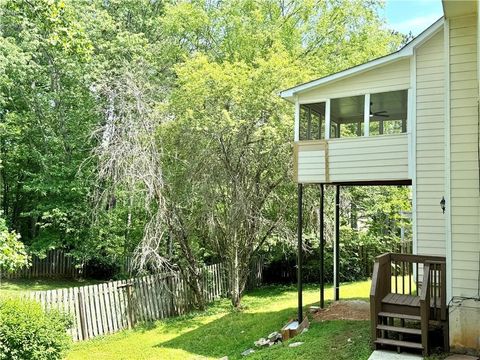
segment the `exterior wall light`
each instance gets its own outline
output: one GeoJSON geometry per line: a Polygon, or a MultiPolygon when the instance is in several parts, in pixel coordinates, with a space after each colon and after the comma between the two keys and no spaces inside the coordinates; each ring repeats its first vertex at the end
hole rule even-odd
{"type": "Polygon", "coordinates": [[[445,207],[446,203],[445,199],[442,195],[442,198],[440,202],[440,204],[443,214],[445,213],[446,205],[445,207]]]}

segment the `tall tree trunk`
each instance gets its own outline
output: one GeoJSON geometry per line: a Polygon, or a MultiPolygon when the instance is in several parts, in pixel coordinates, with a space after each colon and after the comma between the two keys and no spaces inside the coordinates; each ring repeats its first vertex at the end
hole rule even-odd
{"type": "Polygon", "coordinates": [[[231,264],[230,279],[230,286],[231,300],[232,304],[236,309],[240,306],[243,287],[241,283],[243,277],[241,273],[240,264],[239,254],[238,249],[238,245],[235,246],[233,257],[231,264]]]}
{"type": "Polygon", "coordinates": [[[126,221],[126,227],[124,239],[123,258],[122,267],[122,271],[128,273],[130,276],[131,267],[131,263],[126,261],[126,260],[130,254],[129,253],[128,245],[129,243],[130,234],[132,222],[132,214],[133,198],[131,195],[129,198],[128,211],[126,221]]]}

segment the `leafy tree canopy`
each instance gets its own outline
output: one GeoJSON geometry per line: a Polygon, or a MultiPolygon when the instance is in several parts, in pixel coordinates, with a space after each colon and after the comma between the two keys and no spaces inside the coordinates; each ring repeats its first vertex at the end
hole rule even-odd
{"type": "MultiPolygon", "coordinates": [[[[0,186],[0,205],[9,228],[22,235],[21,241],[36,253],[54,247],[66,247],[79,258],[114,268],[135,251],[153,250],[162,258],[199,280],[198,266],[205,262],[222,260],[228,262],[234,302],[238,306],[245,282],[248,263],[255,254],[271,247],[290,248],[296,224],[295,187],[291,180],[291,140],[293,136],[293,107],[278,97],[279,90],[362,63],[397,49],[406,38],[388,29],[378,11],[384,3],[375,0],[283,1],[272,0],[192,1],[128,0],[6,0],[0,3],[0,186]]],[[[396,217],[399,209],[408,208],[408,192],[394,188],[389,190],[351,189],[344,191],[344,204],[359,202],[357,212],[371,222],[372,236],[384,236],[381,213],[396,217]]],[[[307,192],[306,232],[315,232],[315,190],[307,192]]]]}

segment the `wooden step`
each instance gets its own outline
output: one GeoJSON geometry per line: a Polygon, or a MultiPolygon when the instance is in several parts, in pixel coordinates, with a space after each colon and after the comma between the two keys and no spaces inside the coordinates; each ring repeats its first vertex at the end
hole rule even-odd
{"type": "Polygon", "coordinates": [[[384,303],[396,305],[409,306],[416,307],[420,307],[420,297],[406,294],[403,294],[389,293],[382,299],[382,303],[384,303]]]}
{"type": "MultiPolygon", "coordinates": [[[[414,307],[420,307],[420,296],[406,294],[388,293],[382,300],[382,304],[387,304],[407,306],[414,307]]],[[[434,308],[435,306],[440,309],[441,305],[441,300],[438,296],[437,298],[431,297],[430,299],[431,307],[434,308]]]]}
{"type": "Polygon", "coordinates": [[[404,327],[400,327],[384,325],[378,325],[377,328],[379,330],[393,331],[396,332],[408,334],[421,335],[421,329],[409,328],[404,327]]]}
{"type": "Polygon", "coordinates": [[[418,321],[421,321],[421,317],[416,315],[410,315],[398,313],[386,312],[380,312],[379,311],[378,316],[395,318],[402,319],[418,321]]]}
{"type": "Polygon", "coordinates": [[[423,350],[423,347],[421,343],[410,342],[406,341],[395,340],[389,339],[379,338],[373,342],[377,344],[388,345],[400,347],[405,347],[410,348],[423,350]]]}

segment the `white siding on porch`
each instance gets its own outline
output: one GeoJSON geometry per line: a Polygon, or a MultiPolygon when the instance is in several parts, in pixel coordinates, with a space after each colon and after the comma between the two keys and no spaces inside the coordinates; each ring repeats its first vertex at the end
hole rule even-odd
{"type": "Polygon", "coordinates": [[[445,150],[444,127],[444,93],[445,89],[444,78],[445,67],[443,35],[443,29],[417,49],[416,56],[416,150],[416,187],[417,207],[416,211],[417,249],[418,254],[445,256],[445,216],[440,209],[440,200],[445,194],[445,150]]]}
{"type": "Polygon", "coordinates": [[[329,177],[331,182],[373,181],[392,180],[408,180],[408,135],[405,133],[401,134],[366,137],[360,137],[333,139],[328,140],[329,168],[329,177]]]}
{"type": "Polygon", "coordinates": [[[298,157],[298,183],[325,183],[325,153],[324,149],[315,148],[311,149],[299,146],[298,157]]]}
{"type": "Polygon", "coordinates": [[[451,124],[451,184],[452,228],[452,284],[453,296],[469,296],[476,295],[478,290],[478,273],[480,245],[479,226],[479,208],[480,204],[479,193],[478,142],[478,105],[477,61],[476,16],[456,18],[450,20],[450,70],[451,124]]]}
{"type": "Polygon", "coordinates": [[[329,183],[344,182],[409,180],[408,171],[408,134],[402,134],[365,137],[356,137],[304,142],[297,142],[297,156],[296,163],[298,167],[298,183],[329,183]]]}

